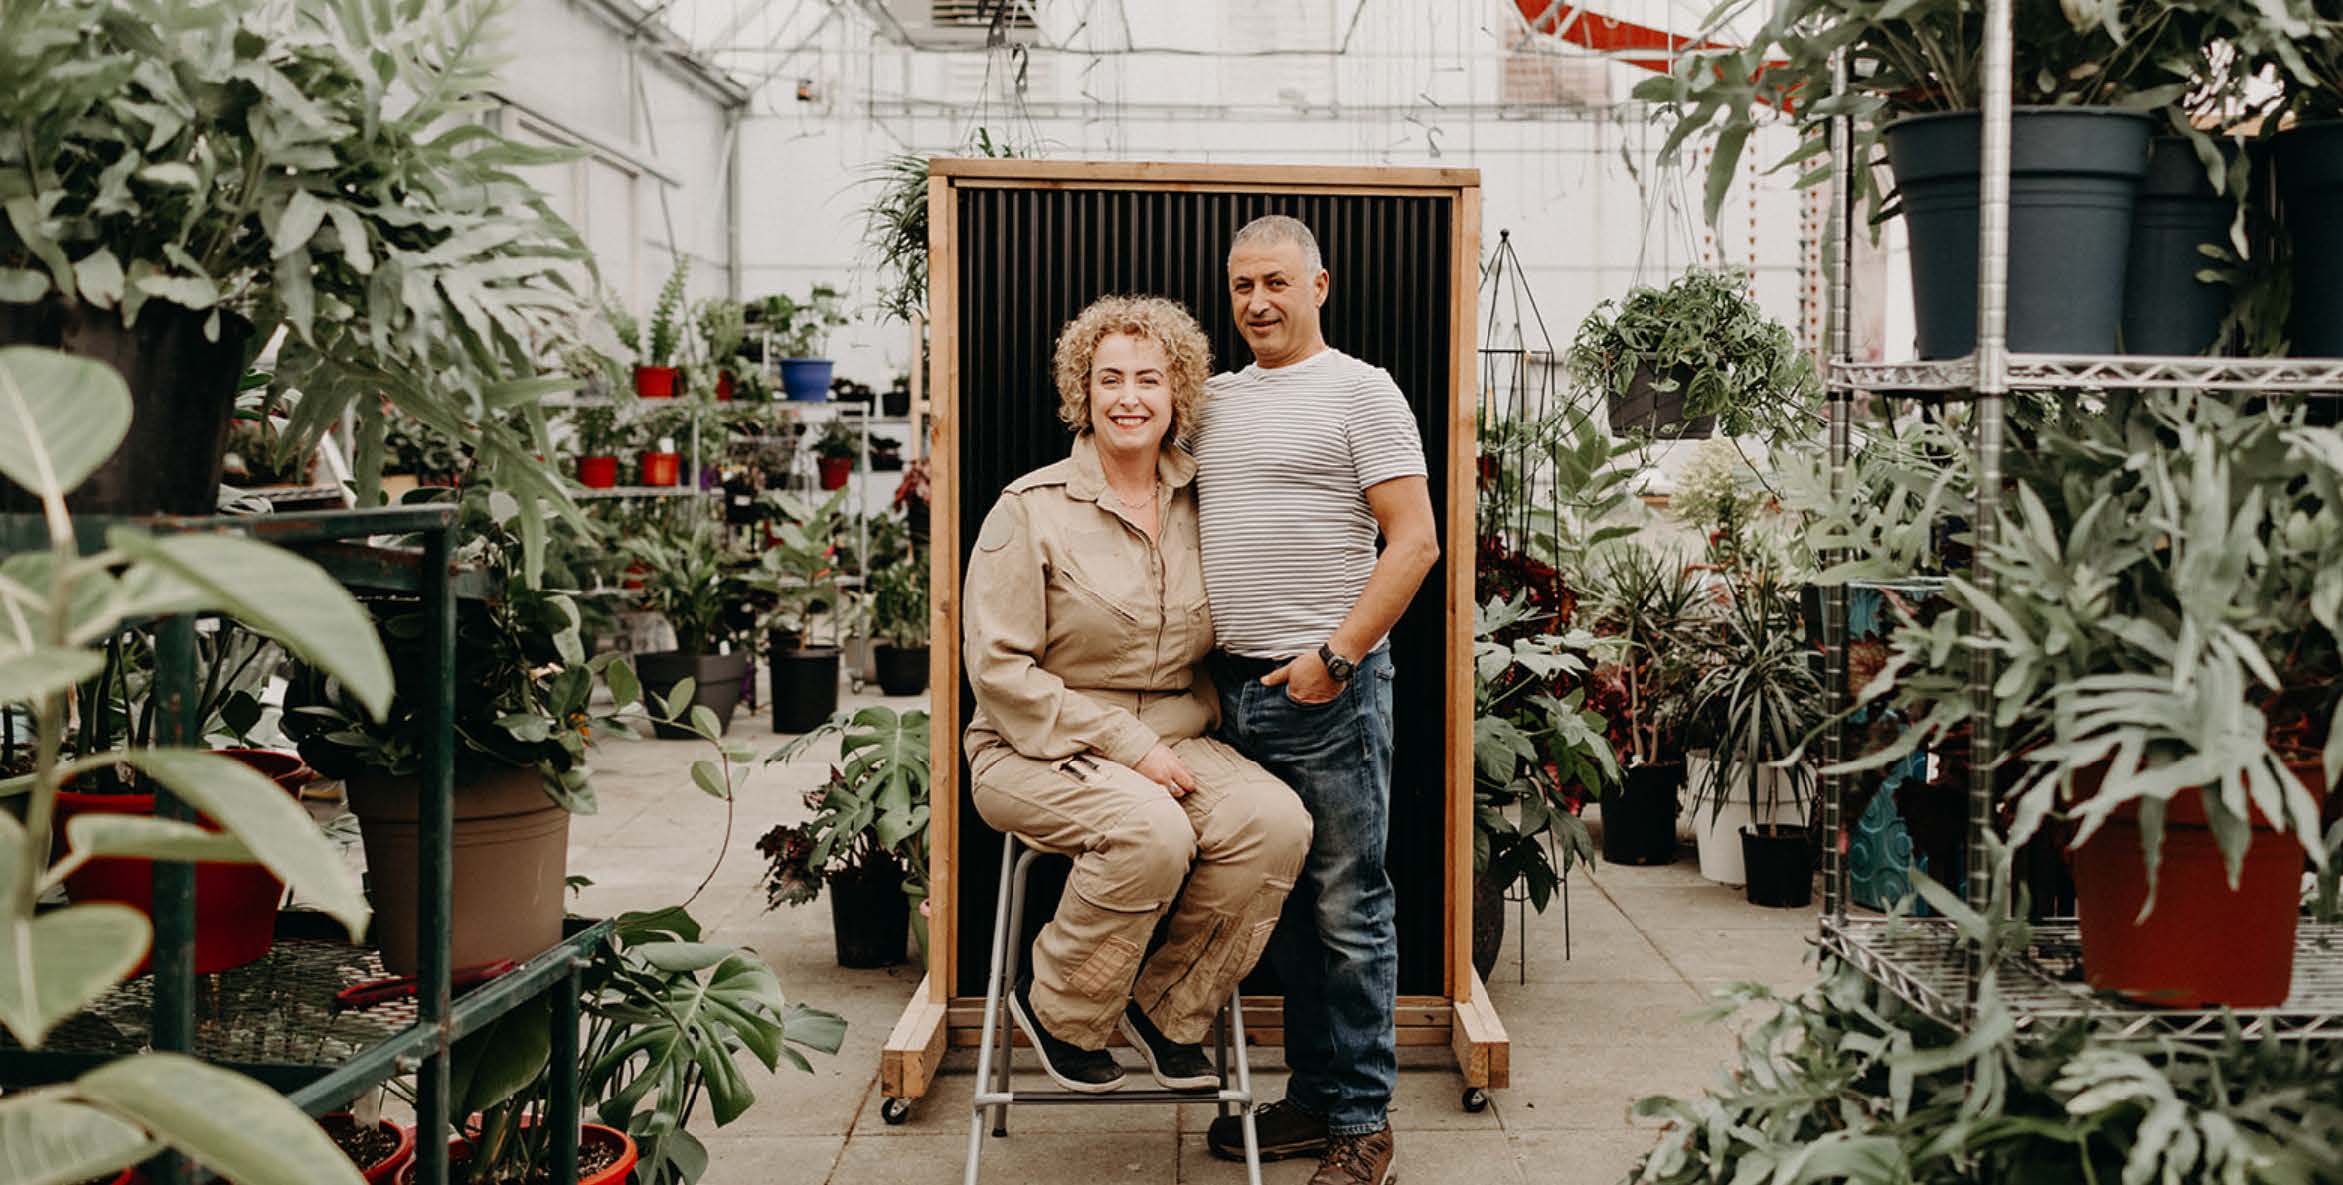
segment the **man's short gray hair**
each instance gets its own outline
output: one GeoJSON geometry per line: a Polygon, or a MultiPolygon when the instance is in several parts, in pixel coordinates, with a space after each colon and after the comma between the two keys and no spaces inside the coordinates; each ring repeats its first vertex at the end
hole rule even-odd
{"type": "Polygon", "coordinates": [[[1301,248],[1306,266],[1312,277],[1325,268],[1317,239],[1307,225],[1294,217],[1273,214],[1259,217],[1247,223],[1233,238],[1230,248],[1231,255],[1243,247],[1279,243],[1291,243],[1301,248]]]}

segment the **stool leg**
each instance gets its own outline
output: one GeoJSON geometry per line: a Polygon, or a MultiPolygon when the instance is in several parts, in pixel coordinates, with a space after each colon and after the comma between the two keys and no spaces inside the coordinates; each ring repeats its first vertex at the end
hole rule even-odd
{"type": "Polygon", "coordinates": [[[1231,990],[1226,1010],[1232,1032],[1227,1035],[1233,1047],[1237,1081],[1237,1091],[1241,1098],[1240,1126],[1243,1134],[1248,1185],[1261,1185],[1261,1171],[1253,1092],[1251,1085],[1241,998],[1241,984],[1231,990]]]}
{"type": "MultiPolygon", "coordinates": [[[[991,1078],[995,1051],[996,1021],[1006,1021],[1006,1009],[1003,1003],[1004,969],[1008,943],[1004,937],[1008,929],[1012,891],[1012,870],[1015,863],[1015,836],[1004,836],[999,896],[996,904],[992,946],[990,955],[983,1028],[980,1037],[976,1102],[972,1105],[971,1126],[964,1173],[964,1185],[978,1185],[983,1128],[987,1108],[982,1101],[987,1083],[991,1078]]],[[[1009,1053],[1004,1040],[998,1053],[1005,1062],[1009,1053]]]]}
{"type": "MultiPolygon", "coordinates": [[[[1006,948],[1006,977],[1004,991],[1012,991],[1019,978],[1026,952],[1022,941],[1024,900],[1031,867],[1040,854],[1036,849],[1026,849],[1014,859],[1008,896],[1007,930],[1003,941],[1006,948]]],[[[1014,1043],[1011,1018],[1005,1007],[999,1019],[1002,1056],[997,1065],[995,1092],[1003,1096],[1013,1095],[1011,1085],[1014,1043]]],[[[993,1134],[998,1138],[1006,1135],[1006,1119],[1010,1104],[1005,1101],[995,1106],[993,1134]]]]}
{"type": "MultiPolygon", "coordinates": [[[[1219,1090],[1225,1092],[1231,1087],[1232,1075],[1229,1018],[1225,1006],[1215,1017],[1214,1028],[1217,1058],[1216,1065],[1219,1075],[1219,1090]]],[[[1222,1117],[1228,1117],[1234,1114],[1233,1105],[1224,1099],[1217,1104],[1217,1113],[1222,1117]]]]}

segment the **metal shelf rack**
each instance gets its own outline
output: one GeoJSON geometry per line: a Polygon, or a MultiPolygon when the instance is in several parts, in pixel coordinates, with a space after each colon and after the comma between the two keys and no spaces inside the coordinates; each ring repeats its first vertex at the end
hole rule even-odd
{"type": "MultiPolygon", "coordinates": [[[[396,1076],[413,1073],[416,1081],[416,1180],[422,1185],[447,1185],[451,1049],[456,1040],[531,999],[553,993],[553,1121],[574,1141],[579,1107],[575,1043],[580,1010],[580,967],[609,933],[608,923],[584,922],[528,964],[454,999],[450,966],[456,600],[486,593],[486,582],[455,567],[457,508],[450,503],[279,515],[111,519],[76,517],[74,531],[86,544],[123,525],[156,533],[233,533],[302,552],[348,586],[420,595],[425,608],[434,675],[423,692],[432,726],[426,730],[421,811],[418,991],[406,1008],[333,1016],[329,1001],[351,976],[382,976],[371,949],[301,934],[309,914],[280,913],[280,932],[290,936],[262,962],[198,981],[194,973],[194,869],[187,862],[155,862],[153,971],[116,988],[61,1029],[55,1051],[0,1047],[0,1082],[18,1086],[68,1078],[106,1060],[147,1049],[189,1053],[253,1072],[311,1114],[321,1114],[396,1076]],[[421,546],[388,546],[373,542],[381,536],[418,536],[421,546]]],[[[158,632],[157,694],[190,702],[196,677],[193,617],[178,616],[147,623],[158,632]]],[[[37,516],[0,515],[0,556],[49,547],[46,524],[37,516]]],[[[161,1185],[182,1185],[194,1172],[182,1158],[168,1153],[149,1165],[146,1179],[161,1185]]],[[[162,744],[191,743],[190,723],[167,711],[157,725],[162,744]]],[[[575,1149],[555,1149],[557,1185],[576,1185],[575,1149]]],[[[158,815],[192,817],[170,794],[157,793],[158,815]]]]}
{"type": "MultiPolygon", "coordinates": [[[[1851,280],[1849,258],[1854,196],[1851,116],[1831,119],[1832,169],[1827,235],[1831,251],[1827,421],[1831,489],[1845,489],[1857,395],[1972,400],[1977,484],[1972,511],[1972,582],[1990,592],[1996,585],[1984,564],[1998,534],[2008,394],[2017,391],[2099,391],[2166,387],[2311,395],[2343,394],[2343,360],[2017,354],[2007,349],[2007,320],[2014,0],[1985,0],[1976,346],[1966,358],[1914,362],[1850,361],[1851,280]]],[[[2246,1013],[2148,1008],[2100,996],[2082,983],[2079,945],[2071,919],[2033,925],[2025,948],[2001,954],[1992,969],[1998,993],[2021,1034],[2087,1020],[2107,1039],[2212,1043],[2223,1038],[2232,1019],[2248,1036],[2343,1040],[2343,926],[2302,926],[2292,994],[2281,1008],[2246,1013]]],[[[1959,1028],[1975,1018],[1986,953],[1940,919],[1849,919],[1849,868],[1844,811],[1848,774],[1823,777],[1824,885],[1819,944],[1923,1012],[1959,1028]]],[[[1976,650],[1966,688],[1973,702],[1961,887],[1972,910],[1994,911],[1993,870],[1977,867],[1991,831],[2002,745],[1990,695],[1999,671],[1990,651],[1976,650]]],[[[1827,764],[1834,767],[1848,758],[1845,718],[1850,699],[1847,589],[1838,584],[1825,589],[1827,709],[1835,723],[1824,740],[1827,764]]],[[[1844,92],[1849,75],[1843,49],[1833,63],[1832,91],[1844,92]]]]}

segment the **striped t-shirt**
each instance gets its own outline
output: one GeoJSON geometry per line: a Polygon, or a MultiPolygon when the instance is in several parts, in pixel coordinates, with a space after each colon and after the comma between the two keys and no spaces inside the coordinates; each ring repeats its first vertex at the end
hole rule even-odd
{"type": "Polygon", "coordinates": [[[1330,348],[1290,366],[1217,375],[1207,383],[1204,409],[1191,443],[1199,464],[1197,483],[1205,578],[1219,648],[1253,658],[1286,659],[1315,650],[1329,639],[1364,591],[1377,558],[1378,525],[1363,491],[1391,479],[1428,473],[1417,425],[1404,396],[1386,371],[1330,348]]]}

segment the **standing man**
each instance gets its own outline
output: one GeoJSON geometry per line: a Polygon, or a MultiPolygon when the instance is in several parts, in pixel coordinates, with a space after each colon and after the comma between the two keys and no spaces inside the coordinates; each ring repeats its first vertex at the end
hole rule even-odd
{"type": "MultiPolygon", "coordinates": [[[[1397,961],[1393,892],[1385,867],[1391,782],[1393,670],[1386,639],[1440,554],[1421,439],[1406,400],[1387,372],[1329,347],[1319,321],[1331,284],[1314,234],[1297,219],[1272,215],[1249,222],[1234,238],[1226,261],[1231,307],[1255,364],[1211,379],[1195,440],[1205,580],[1219,647],[1214,659],[1225,737],[1293,788],[1314,818],[1314,837],[1301,875],[1275,928],[1269,952],[1285,990],[1286,1097],[1256,1113],[1262,1158],[1320,1157],[1311,1185],[1385,1185],[1395,1149],[1386,1113],[1397,1078],[1395,1024],[1397,961]]],[[[1212,1123],[1208,1144],[1223,1158],[1243,1157],[1241,1125],[1226,1117],[1212,1123]]]]}

